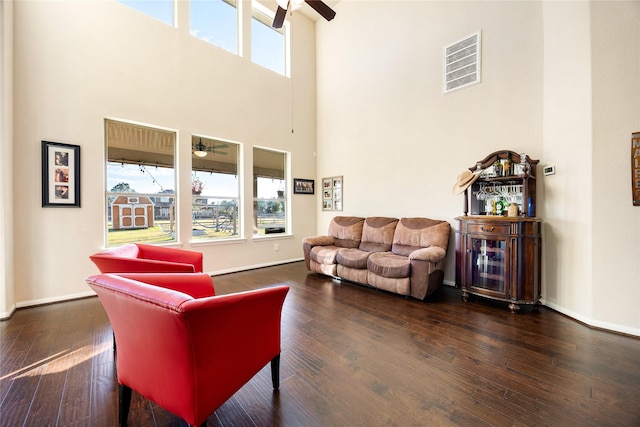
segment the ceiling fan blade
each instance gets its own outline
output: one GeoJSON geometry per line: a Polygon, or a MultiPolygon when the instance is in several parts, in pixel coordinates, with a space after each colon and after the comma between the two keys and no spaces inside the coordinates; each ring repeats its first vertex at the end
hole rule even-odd
{"type": "Polygon", "coordinates": [[[284,21],[286,16],[287,10],[282,8],[283,7],[278,6],[278,8],[276,12],[272,26],[274,28],[282,28],[284,21]]]}
{"type": "Polygon", "coordinates": [[[336,16],[336,12],[330,8],[327,4],[320,0],[305,0],[306,3],[318,13],[328,21],[330,21],[336,16]]]}

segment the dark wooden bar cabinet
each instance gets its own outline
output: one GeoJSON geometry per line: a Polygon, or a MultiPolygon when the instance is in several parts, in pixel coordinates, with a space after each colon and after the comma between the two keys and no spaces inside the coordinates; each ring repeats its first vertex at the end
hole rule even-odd
{"type": "Polygon", "coordinates": [[[536,310],[541,294],[541,258],[542,220],[534,216],[536,199],[535,170],[538,161],[510,151],[494,152],[468,170],[479,175],[464,191],[464,216],[457,217],[456,246],[456,285],[461,288],[463,300],[467,301],[470,294],[507,302],[511,311],[516,313],[525,304],[533,305],[536,310]],[[516,205],[518,209],[513,206],[509,217],[506,213],[508,205],[516,205]],[[496,213],[496,203],[504,213],[500,215],[496,213]],[[473,215],[467,214],[469,205],[473,215]]]}

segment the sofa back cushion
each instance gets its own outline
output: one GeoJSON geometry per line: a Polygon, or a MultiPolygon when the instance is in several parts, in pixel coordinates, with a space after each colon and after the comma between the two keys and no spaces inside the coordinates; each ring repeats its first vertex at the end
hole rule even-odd
{"type": "Polygon", "coordinates": [[[362,237],[364,218],[360,217],[344,216],[335,216],[332,220],[329,226],[329,235],[333,237],[335,246],[349,248],[357,248],[360,244],[362,237]]]}
{"type": "Polygon", "coordinates": [[[398,255],[407,256],[415,250],[432,246],[437,246],[442,248],[446,251],[448,246],[450,227],[449,222],[424,218],[402,218],[397,224],[393,240],[392,248],[392,252],[398,255]]]}
{"type": "Polygon", "coordinates": [[[378,217],[367,217],[363,224],[362,239],[358,249],[370,252],[383,252],[390,251],[392,246],[394,233],[398,222],[398,218],[378,217]]]}

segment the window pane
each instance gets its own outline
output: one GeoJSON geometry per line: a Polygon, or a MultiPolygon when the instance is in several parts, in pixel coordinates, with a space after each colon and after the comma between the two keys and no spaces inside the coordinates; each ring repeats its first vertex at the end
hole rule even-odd
{"type": "Polygon", "coordinates": [[[175,170],[174,166],[175,136],[174,132],[126,123],[106,120],[107,169],[106,190],[107,246],[115,246],[135,242],[162,242],[175,241],[175,170]]]}
{"type": "Polygon", "coordinates": [[[194,36],[236,54],[238,53],[237,32],[237,12],[235,0],[192,0],[190,4],[190,33],[194,36]]]}
{"type": "Polygon", "coordinates": [[[240,233],[238,162],[239,144],[209,138],[193,136],[192,141],[193,152],[192,157],[192,240],[209,240],[233,237],[238,237],[240,233]]]}
{"type": "Polygon", "coordinates": [[[121,3],[133,8],[165,23],[171,26],[174,26],[174,0],[117,0],[121,3]]]}
{"type": "Polygon", "coordinates": [[[287,49],[285,36],[288,26],[286,22],[282,29],[276,29],[271,26],[275,14],[254,1],[253,5],[251,35],[251,53],[253,62],[278,73],[282,75],[287,75],[286,61],[287,61],[286,55],[287,49]]]}
{"type": "Polygon", "coordinates": [[[254,207],[254,234],[264,234],[285,233],[287,224],[286,209],[287,198],[286,185],[286,153],[258,148],[253,148],[254,167],[254,207]]]}

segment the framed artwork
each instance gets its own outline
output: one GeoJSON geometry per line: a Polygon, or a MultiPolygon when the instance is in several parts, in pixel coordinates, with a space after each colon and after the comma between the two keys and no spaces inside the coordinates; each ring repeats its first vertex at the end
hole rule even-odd
{"type": "Polygon", "coordinates": [[[293,189],[295,194],[314,194],[315,190],[315,180],[294,178],[293,183],[294,181],[293,189]]]}
{"type": "Polygon", "coordinates": [[[640,206],[640,132],[632,133],[631,148],[631,163],[632,165],[631,170],[632,174],[631,178],[632,186],[632,200],[633,206],[640,206]]]}
{"type": "Polygon", "coordinates": [[[343,183],[343,176],[326,177],[322,179],[322,186],[323,196],[322,211],[342,211],[343,183]]]}
{"type": "Polygon", "coordinates": [[[46,141],[42,141],[42,207],[80,207],[80,146],[46,141]]]}

